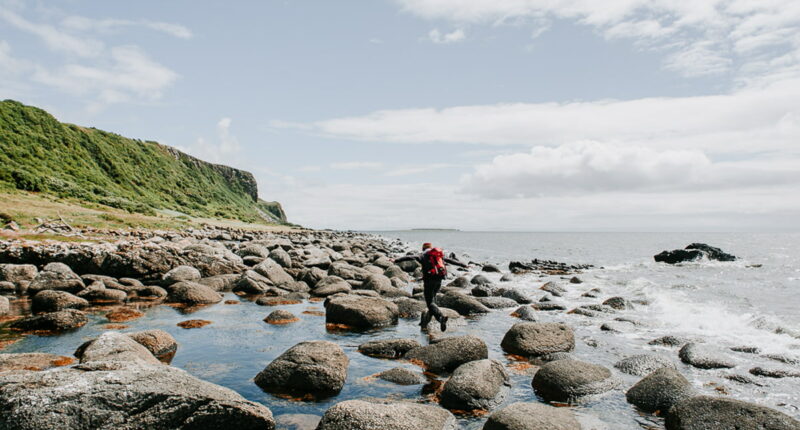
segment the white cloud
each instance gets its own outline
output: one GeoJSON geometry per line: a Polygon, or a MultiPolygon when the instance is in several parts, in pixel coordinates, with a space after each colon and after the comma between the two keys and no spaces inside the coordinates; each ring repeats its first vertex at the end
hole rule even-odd
{"type": "Polygon", "coordinates": [[[457,29],[449,33],[443,33],[436,29],[432,29],[428,34],[429,39],[433,42],[437,44],[446,44],[455,43],[464,40],[466,36],[465,32],[461,29],[457,29]]]}
{"type": "Polygon", "coordinates": [[[370,43],[375,44],[383,44],[383,40],[379,38],[370,38],[369,41],[370,43]]]}
{"type": "Polygon", "coordinates": [[[395,167],[385,173],[385,176],[395,177],[400,176],[416,175],[429,172],[456,167],[460,167],[459,165],[444,163],[434,163],[432,164],[425,164],[421,165],[417,164],[410,165],[406,165],[395,167]]]}
{"type": "Polygon", "coordinates": [[[342,162],[334,163],[330,164],[330,168],[340,170],[351,170],[374,169],[378,169],[383,167],[383,163],[377,162],[363,162],[357,161],[355,162],[342,162]]]}
{"type": "Polygon", "coordinates": [[[158,31],[178,38],[189,39],[193,37],[191,30],[184,26],[179,24],[158,21],[142,20],[135,21],[131,20],[106,18],[107,19],[93,19],[81,16],[69,16],[62,21],[61,25],[68,29],[80,31],[110,32],[121,28],[130,27],[143,27],[158,31]]]}
{"type": "Polygon", "coordinates": [[[93,39],[75,37],[62,31],[51,25],[36,23],[32,22],[13,12],[4,8],[0,8],[0,18],[17,29],[30,33],[38,37],[52,50],[82,57],[95,57],[101,54],[104,48],[103,43],[93,39]]]}
{"type": "Polygon", "coordinates": [[[231,164],[235,164],[239,162],[239,155],[241,151],[241,146],[237,138],[230,132],[232,122],[231,118],[226,117],[219,120],[216,125],[216,139],[211,142],[202,137],[198,138],[193,146],[185,148],[179,146],[179,149],[205,161],[216,163],[231,164]]]}

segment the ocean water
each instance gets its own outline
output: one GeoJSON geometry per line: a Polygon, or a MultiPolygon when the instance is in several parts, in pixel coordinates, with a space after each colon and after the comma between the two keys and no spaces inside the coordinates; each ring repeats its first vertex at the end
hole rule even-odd
{"type": "MultiPolygon", "coordinates": [[[[507,284],[521,289],[537,300],[546,294],[538,288],[546,281],[553,280],[569,289],[565,296],[557,299],[570,309],[579,305],[598,303],[612,296],[646,300],[651,304],[595,318],[561,312],[538,312],[541,321],[569,323],[576,331],[575,355],[580,359],[609,367],[626,356],[644,353],[657,353],[673,361],[699,392],[761,403],[800,419],[800,378],[773,379],[751,376],[747,371],[754,366],[784,368],[800,371],[800,366],[772,360],[767,355],[780,355],[790,360],[800,358],[800,297],[800,235],[735,234],[561,233],[483,233],[432,231],[376,232],[387,239],[401,239],[415,250],[423,242],[430,242],[475,261],[493,262],[506,268],[509,260],[547,259],[598,266],[579,275],[584,284],[570,284],[559,276],[519,275],[507,284]],[[677,348],[647,345],[650,340],[667,334],[687,337],[716,346],[737,363],[735,369],[699,370],[680,363],[677,348]],[[701,262],[675,266],[654,263],[651,256],[662,250],[682,247],[692,242],[706,242],[742,258],[733,263],[701,262]],[[623,334],[599,330],[600,325],[620,317],[639,322],[637,326],[615,322],[624,327],[623,334]],[[761,350],[757,355],[729,351],[733,346],[754,346],[761,350]],[[748,375],[756,384],[742,384],[725,378],[732,375],[748,375]],[[602,297],[593,299],[580,296],[591,288],[600,288],[602,297]]],[[[325,327],[322,303],[309,302],[277,307],[263,307],[228,292],[225,300],[240,300],[239,305],[217,304],[188,313],[168,306],[143,306],[146,316],[128,323],[123,332],[157,328],[170,332],[180,344],[172,364],[203,379],[231,388],[249,399],[267,405],[277,417],[286,414],[322,415],[329,406],[343,400],[370,397],[426,401],[420,386],[405,387],[374,380],[370,376],[397,366],[420,370],[411,363],[366,357],[357,352],[358,345],[369,340],[407,336],[426,344],[427,336],[419,331],[416,320],[401,320],[397,326],[364,332],[330,331],[325,327]],[[340,344],[350,359],[347,382],[339,396],[315,402],[287,400],[263,392],[252,382],[256,374],[285,350],[303,340],[327,340],[340,344]],[[271,326],[261,320],[276,308],[290,310],[302,320],[286,326],[271,326]],[[200,329],[181,329],[175,324],[188,319],[207,319],[213,323],[200,329]]],[[[521,368],[501,351],[500,341],[510,326],[519,321],[511,316],[512,308],[453,322],[447,334],[473,334],[487,341],[490,356],[508,365],[512,388],[504,403],[539,400],[531,387],[532,369],[521,368]]],[[[625,401],[624,391],[641,378],[615,372],[622,380],[621,389],[588,399],[572,408],[585,429],[622,429],[663,428],[662,418],[639,412],[625,401]]],[[[51,337],[29,336],[7,347],[3,352],[48,352],[69,355],[83,342],[100,334],[108,323],[102,312],[91,315],[89,324],[76,332],[51,337]]],[[[464,429],[480,429],[486,418],[459,416],[459,421],[464,429]]],[[[498,285],[501,274],[488,274],[498,285]]]]}

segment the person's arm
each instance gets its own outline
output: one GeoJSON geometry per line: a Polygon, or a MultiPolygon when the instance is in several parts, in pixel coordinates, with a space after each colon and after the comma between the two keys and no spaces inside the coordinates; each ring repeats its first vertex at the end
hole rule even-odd
{"type": "Polygon", "coordinates": [[[444,261],[449,264],[450,264],[464,268],[468,268],[467,264],[461,262],[457,260],[450,258],[444,258],[444,261]]]}

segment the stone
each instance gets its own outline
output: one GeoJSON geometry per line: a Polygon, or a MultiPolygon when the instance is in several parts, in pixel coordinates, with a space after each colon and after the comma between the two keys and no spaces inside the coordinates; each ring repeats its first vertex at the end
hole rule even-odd
{"type": "Polygon", "coordinates": [[[408,319],[419,318],[423,312],[427,311],[427,306],[423,301],[412,298],[401,297],[393,300],[393,301],[398,307],[399,313],[399,317],[408,319]]]}
{"type": "Polygon", "coordinates": [[[288,252],[287,252],[281,248],[274,248],[270,253],[268,257],[277,263],[284,268],[291,268],[293,263],[292,264],[292,259],[288,252]]]}
{"type": "Polygon", "coordinates": [[[454,370],[461,365],[471,361],[480,360],[488,358],[488,349],[484,341],[477,337],[469,336],[446,337],[432,344],[415,348],[406,353],[405,358],[413,363],[421,365],[425,369],[435,373],[450,372],[454,370]]]}
{"type": "Polygon", "coordinates": [[[675,336],[667,335],[668,336],[663,336],[650,341],[648,344],[650,345],[673,346],[671,347],[681,346],[689,342],[687,339],[675,336]]]}
{"type": "Polygon", "coordinates": [[[2,353],[0,356],[0,372],[21,370],[40,371],[72,364],[76,361],[74,358],[45,353],[2,353]]]}
{"type": "Polygon", "coordinates": [[[453,291],[440,295],[437,299],[439,305],[452,309],[465,316],[479,314],[488,313],[491,311],[486,306],[473,297],[453,291]]]}
{"type": "Polygon", "coordinates": [[[322,341],[307,341],[298,344],[290,348],[278,357],[255,377],[255,383],[265,391],[278,394],[288,394],[302,396],[308,395],[322,398],[338,394],[343,387],[347,376],[348,358],[340,347],[332,342],[322,341]]]}
{"type": "Polygon", "coordinates": [[[294,278],[284,270],[284,268],[272,259],[266,259],[253,268],[254,271],[269,279],[275,286],[282,287],[294,283],[294,278]]]}
{"type": "Polygon", "coordinates": [[[680,359],[685,363],[701,369],[733,368],[736,364],[731,359],[720,351],[710,346],[694,343],[688,343],[680,349],[679,354],[680,359]]]}
{"type": "Polygon", "coordinates": [[[168,293],[166,290],[158,286],[144,286],[136,290],[138,298],[143,299],[147,299],[151,300],[164,298],[167,297],[168,293]]]}
{"type": "Polygon", "coordinates": [[[511,315],[512,316],[524,320],[524,321],[537,322],[536,313],[530,306],[521,306],[515,310],[511,315]]]}
{"type": "Polygon", "coordinates": [[[292,323],[300,320],[295,315],[288,311],[284,310],[277,310],[270,313],[263,321],[274,325],[282,325],[292,323]]]}
{"type": "Polygon", "coordinates": [[[58,332],[76,329],[81,327],[87,323],[88,319],[85,313],[74,309],[68,309],[60,311],[52,312],[26,317],[11,323],[10,328],[23,331],[37,331],[58,332]]]}
{"type": "Polygon", "coordinates": [[[222,296],[207,286],[194,282],[183,281],[172,285],[169,289],[169,293],[167,298],[169,301],[194,305],[199,304],[208,304],[217,303],[222,300],[222,296]]]}
{"type": "Polygon", "coordinates": [[[371,357],[392,359],[401,358],[410,350],[421,346],[415,339],[384,339],[382,340],[373,340],[359,345],[358,352],[371,357]]]}
{"type": "Polygon", "coordinates": [[[758,367],[754,367],[749,370],[749,373],[755,376],[760,376],[772,378],[782,378],[791,377],[800,378],[800,371],[796,371],[791,369],[786,368],[758,367]]]}
{"type": "Polygon", "coordinates": [[[109,331],[102,334],[96,339],[86,342],[77,349],[74,355],[83,363],[114,361],[133,362],[137,362],[145,364],[160,364],[160,361],[146,348],[125,334],[113,331],[109,331]]]}
{"type": "Polygon", "coordinates": [[[483,273],[484,272],[493,273],[497,273],[501,272],[501,269],[497,266],[493,264],[485,264],[482,268],[483,273]]]}
{"type": "Polygon", "coordinates": [[[384,402],[356,400],[348,400],[336,404],[325,412],[317,430],[376,430],[380,429],[405,430],[454,430],[458,428],[456,418],[448,411],[439,407],[408,402],[384,402]]]}
{"type": "Polygon", "coordinates": [[[170,270],[162,276],[165,285],[171,285],[180,282],[186,281],[195,282],[200,280],[202,276],[199,270],[193,267],[185,265],[181,265],[170,270]]]}
{"type": "Polygon", "coordinates": [[[10,282],[18,286],[22,282],[30,283],[36,278],[39,272],[35,265],[29,264],[0,264],[0,281],[10,282]]]}
{"type": "Polygon", "coordinates": [[[67,309],[81,309],[88,306],[89,302],[66,291],[52,290],[44,290],[37,293],[32,300],[32,310],[34,313],[43,312],[52,312],[67,309]]]}
{"type": "Polygon", "coordinates": [[[421,373],[398,367],[378,373],[375,377],[382,380],[400,385],[418,385],[426,383],[426,378],[421,373]]]}
{"type": "Polygon", "coordinates": [[[469,287],[470,283],[470,279],[466,276],[459,276],[452,281],[450,282],[446,285],[447,287],[456,288],[465,288],[469,287]]]}
{"type": "Polygon", "coordinates": [[[502,297],[482,297],[477,299],[483,305],[490,309],[502,309],[507,308],[514,307],[519,304],[514,300],[502,297]]]}
{"type": "Polygon", "coordinates": [[[503,288],[500,292],[501,297],[513,300],[519,304],[529,304],[533,302],[528,295],[521,291],[517,289],[511,288],[512,289],[503,288]]]}
{"type": "Polygon", "coordinates": [[[369,328],[380,327],[397,324],[399,313],[397,305],[384,299],[354,295],[343,295],[330,297],[325,301],[326,317],[326,323],[343,324],[350,327],[359,328],[369,328]]]}
{"type": "Polygon", "coordinates": [[[275,417],[276,428],[282,430],[315,430],[320,422],[321,418],[320,416],[308,414],[283,414],[275,417]]]}
{"type": "Polygon", "coordinates": [[[484,275],[478,274],[473,277],[470,281],[471,284],[476,285],[490,285],[491,281],[486,277],[484,275]]]}
{"type": "Polygon", "coordinates": [[[28,294],[33,295],[43,290],[60,290],[75,293],[84,289],[85,285],[82,279],[69,268],[66,264],[55,262],[46,265],[41,272],[38,273],[27,289],[28,294]]]}
{"type": "Polygon", "coordinates": [[[157,329],[149,329],[149,330],[127,333],[127,336],[144,347],[154,356],[159,360],[168,364],[177,351],[178,344],[172,335],[163,330],[157,329]]]}
{"type": "Polygon", "coordinates": [[[539,289],[545,291],[557,297],[562,297],[568,291],[563,287],[558,285],[551,281],[544,284],[539,289]]]}
{"type": "Polygon", "coordinates": [[[329,270],[330,275],[338,276],[344,279],[349,279],[363,281],[373,273],[371,272],[344,262],[335,262],[330,265],[329,270]]]}
{"type": "Polygon", "coordinates": [[[219,292],[228,291],[232,290],[237,283],[241,276],[237,274],[225,274],[223,275],[219,275],[203,278],[202,278],[196,282],[207,286],[213,290],[219,292]]]}
{"type": "Polygon", "coordinates": [[[575,360],[566,359],[554,361],[545,364],[538,370],[533,379],[532,385],[536,394],[548,401],[553,401],[573,403],[578,401],[583,397],[603,393],[617,387],[621,381],[611,375],[610,370],[602,366],[575,360]]]}
{"type": "Polygon", "coordinates": [[[554,323],[523,322],[514,324],[506,334],[501,342],[502,349],[509,353],[529,357],[533,357],[558,352],[568,352],[573,350],[575,346],[574,334],[572,329],[564,324],[554,323]]]}
{"type": "Polygon", "coordinates": [[[123,303],[127,300],[128,295],[125,291],[107,288],[106,288],[102,282],[95,282],[85,289],[77,293],[77,296],[91,302],[102,303],[123,303]]]}
{"type": "Polygon", "coordinates": [[[581,427],[571,411],[565,408],[560,408],[541,403],[525,402],[518,402],[507,406],[491,415],[483,427],[483,430],[581,430],[581,427]]]}
{"type": "Polygon", "coordinates": [[[602,304],[610,307],[614,309],[619,310],[632,309],[633,307],[631,303],[626,299],[622,297],[613,297],[605,300],[602,304]]]}
{"type": "Polygon", "coordinates": [[[326,297],[334,294],[343,293],[349,293],[352,289],[349,283],[337,276],[326,276],[317,283],[312,291],[312,295],[319,297],[326,297]]]}
{"type": "Polygon", "coordinates": [[[732,399],[707,396],[695,396],[676,403],[668,412],[666,416],[665,425],[667,430],[703,430],[707,429],[722,430],[755,429],[782,430],[795,430],[800,429],[800,422],[785,414],[773,409],[764,406],[732,399]]]}
{"type": "Polygon", "coordinates": [[[627,401],[642,410],[651,413],[657,411],[666,412],[677,402],[695,395],[695,392],[690,382],[676,369],[672,367],[663,367],[656,370],[637,382],[634,386],[630,388],[626,394],[627,401]]]}
{"type": "Polygon", "coordinates": [[[487,411],[492,409],[503,401],[509,390],[509,376],[503,365],[497,360],[484,359],[468,362],[458,367],[447,381],[440,395],[440,404],[445,408],[457,410],[482,410],[487,411]]]}
{"type": "Polygon", "coordinates": [[[661,356],[653,354],[641,354],[628,357],[621,360],[614,364],[614,367],[624,373],[639,376],[645,376],[661,368],[666,367],[675,368],[675,364],[670,360],[661,356]]]}

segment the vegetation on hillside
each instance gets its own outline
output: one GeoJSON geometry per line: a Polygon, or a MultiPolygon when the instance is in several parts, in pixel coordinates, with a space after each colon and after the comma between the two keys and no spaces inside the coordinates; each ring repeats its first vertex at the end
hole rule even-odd
{"type": "Polygon", "coordinates": [[[175,211],[195,217],[235,219],[247,222],[287,221],[279,203],[258,200],[255,178],[250,173],[224,166],[207,163],[156,142],[130,139],[105,131],[61,123],[45,111],[10,100],[0,101],[0,189],[15,189],[41,193],[104,205],[134,213],[153,215],[159,210],[175,211]]]}

